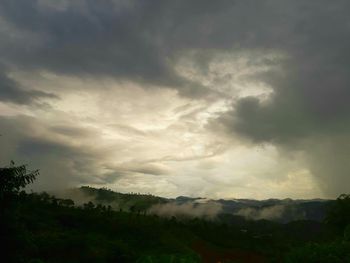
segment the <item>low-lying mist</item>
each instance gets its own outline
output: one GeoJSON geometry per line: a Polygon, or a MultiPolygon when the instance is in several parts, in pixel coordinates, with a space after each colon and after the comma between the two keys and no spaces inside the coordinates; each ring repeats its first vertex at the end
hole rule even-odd
{"type": "Polygon", "coordinates": [[[278,220],[282,218],[284,214],[286,209],[285,205],[275,205],[273,206],[265,207],[261,208],[249,207],[243,208],[239,210],[234,214],[237,215],[242,216],[247,219],[254,220],[259,220],[263,219],[270,220],[275,221],[273,220],[278,220]]]}
{"type": "Polygon", "coordinates": [[[90,187],[82,187],[51,193],[60,198],[73,200],[76,206],[82,206],[87,203],[91,202],[97,205],[109,206],[113,210],[147,215],[156,215],[162,217],[169,218],[176,217],[177,219],[198,218],[209,220],[213,220],[217,219],[219,215],[223,214],[242,217],[248,220],[268,220],[282,223],[286,223],[297,220],[314,220],[319,221],[323,220],[327,207],[329,201],[325,200],[261,200],[263,201],[238,199],[232,200],[214,200],[198,198],[179,197],[175,199],[169,199],[151,195],[130,193],[129,194],[114,192],[107,189],[97,189],[90,187]]]}
{"type": "Polygon", "coordinates": [[[178,203],[175,201],[163,204],[155,204],[147,211],[151,214],[155,214],[160,216],[169,218],[173,217],[180,218],[186,217],[193,218],[204,218],[210,220],[215,219],[218,214],[222,212],[222,205],[218,203],[213,201],[209,201],[205,203],[190,202],[182,203],[178,203]]]}

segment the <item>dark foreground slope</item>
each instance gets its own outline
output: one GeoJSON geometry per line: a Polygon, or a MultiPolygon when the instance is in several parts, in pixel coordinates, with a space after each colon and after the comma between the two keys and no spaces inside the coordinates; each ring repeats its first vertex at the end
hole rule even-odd
{"type": "MultiPolygon", "coordinates": [[[[161,262],[234,262],[350,262],[350,195],[341,195],[330,207],[325,221],[299,220],[284,224],[267,220],[248,220],[244,217],[222,211],[214,217],[161,217],[147,213],[146,207],[166,204],[161,209],[172,207],[167,204],[168,201],[158,197],[138,195],[136,197],[120,194],[104,189],[99,190],[87,188],[85,190],[99,193],[93,195],[98,204],[91,201],[77,206],[72,199],[60,199],[45,193],[34,193],[28,194],[19,190],[35,180],[38,171],[27,171],[26,166],[15,166],[13,161],[9,167],[0,168],[0,200],[1,216],[0,226],[1,262],[27,262],[32,263],[53,262],[161,262]],[[111,202],[114,197],[125,201],[118,203],[119,210],[113,210],[112,206],[104,204],[106,198],[111,202]],[[126,213],[120,205],[134,200],[126,213]]],[[[198,201],[190,205],[181,206],[182,199],[179,206],[194,210],[198,209],[198,201]]],[[[207,212],[201,208],[201,212],[207,212]]]]}
{"type": "Polygon", "coordinates": [[[9,258],[8,262],[220,262],[280,262],[286,259],[286,255],[296,247],[303,247],[310,242],[314,243],[327,244],[340,238],[340,233],[330,226],[320,222],[312,221],[298,221],[282,224],[265,220],[259,220],[253,221],[223,213],[217,220],[208,221],[198,218],[185,219],[169,218],[162,218],[155,215],[144,215],[137,212],[129,212],[113,211],[110,207],[102,205],[95,205],[91,202],[79,207],[75,206],[72,200],[58,199],[45,193],[37,194],[27,194],[23,192],[13,197],[5,215],[7,231],[2,236],[9,258]]]}

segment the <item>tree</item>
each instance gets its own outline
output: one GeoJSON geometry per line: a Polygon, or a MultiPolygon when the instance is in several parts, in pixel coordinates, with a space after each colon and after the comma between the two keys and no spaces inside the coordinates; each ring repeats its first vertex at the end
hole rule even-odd
{"type": "Polygon", "coordinates": [[[19,191],[27,185],[33,182],[39,173],[38,170],[33,171],[29,171],[25,165],[16,166],[12,160],[8,167],[0,167],[0,209],[1,213],[0,236],[0,243],[6,245],[2,247],[4,252],[1,256],[7,262],[19,262],[18,257],[21,247],[27,246],[25,235],[25,230],[19,220],[18,201],[19,191]]]}
{"type": "Polygon", "coordinates": [[[348,194],[341,194],[331,206],[329,210],[326,218],[326,222],[337,227],[342,231],[343,231],[345,227],[349,224],[350,224],[350,195],[348,194]]]}
{"type": "Polygon", "coordinates": [[[58,205],[69,207],[73,207],[75,203],[74,202],[73,200],[69,199],[60,199],[58,203],[60,204],[58,205]]]}
{"type": "Polygon", "coordinates": [[[19,190],[29,184],[32,183],[39,174],[39,170],[29,171],[26,165],[15,166],[15,162],[11,161],[10,166],[0,168],[0,199],[3,199],[6,195],[18,194],[19,190]]]}

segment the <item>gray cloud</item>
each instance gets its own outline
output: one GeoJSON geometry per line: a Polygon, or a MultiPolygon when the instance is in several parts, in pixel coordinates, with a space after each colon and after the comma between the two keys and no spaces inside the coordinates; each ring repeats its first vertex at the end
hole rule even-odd
{"type": "MultiPolygon", "coordinates": [[[[15,1],[6,0],[1,3],[1,16],[11,26],[2,32],[4,38],[2,48],[6,50],[3,57],[3,63],[21,68],[42,69],[68,74],[95,75],[104,75],[164,85],[176,86],[187,94],[198,95],[207,91],[197,83],[182,79],[173,69],[174,63],[182,52],[193,49],[209,50],[256,49],[273,49],[285,51],[294,57],[308,61],[311,55],[314,61],[323,56],[346,62],[344,56],[334,57],[331,50],[347,49],[346,27],[347,15],[344,11],[349,4],[345,1],[341,1],[336,5],[326,1],[305,3],[301,1],[291,3],[287,1],[221,1],[217,4],[210,1],[162,1],[121,1],[107,0],[98,2],[85,0],[71,2],[61,1],[61,5],[51,1],[15,1]],[[31,41],[19,42],[15,33],[28,37],[31,41]],[[320,50],[327,53],[318,56],[320,50]]],[[[208,53],[199,57],[197,62],[203,70],[212,56],[208,53]]],[[[299,60],[294,60],[299,68],[299,60]]]]}
{"type": "MultiPolygon", "coordinates": [[[[6,28],[1,31],[3,39],[0,48],[4,50],[2,58],[4,64],[17,68],[47,70],[70,75],[82,75],[107,76],[153,84],[175,87],[184,95],[197,97],[207,93],[207,88],[197,83],[179,76],[174,69],[174,65],[182,53],[192,49],[207,50],[229,50],[233,48],[282,48],[275,43],[282,40],[284,45],[289,42],[287,38],[295,19],[296,7],[287,3],[281,4],[277,1],[262,2],[258,1],[221,1],[217,4],[210,1],[140,1],[121,1],[107,0],[98,2],[85,0],[71,2],[61,1],[61,5],[53,1],[12,1],[6,0],[1,2],[0,13],[6,28]],[[279,29],[276,25],[284,26],[279,29]]],[[[209,61],[212,55],[208,54],[197,58],[201,68],[205,69],[205,63],[209,61]]]]}
{"type": "Polygon", "coordinates": [[[111,167],[114,171],[118,171],[118,173],[122,174],[126,174],[131,172],[133,173],[137,173],[149,175],[166,175],[170,173],[171,169],[165,165],[150,161],[143,162],[131,161],[132,162],[123,163],[120,165],[116,167],[111,167]]]}
{"type": "Polygon", "coordinates": [[[32,167],[40,170],[41,174],[33,187],[42,190],[58,190],[79,185],[90,184],[102,186],[113,183],[118,179],[135,174],[150,175],[166,175],[171,172],[171,168],[166,165],[156,161],[147,161],[141,162],[137,160],[133,160],[116,164],[110,164],[117,160],[111,157],[119,158],[116,152],[119,147],[123,147],[120,151],[119,156],[125,154],[121,151],[129,147],[128,141],[121,145],[105,145],[103,139],[100,138],[100,131],[90,127],[83,127],[74,126],[74,123],[57,125],[44,122],[34,117],[23,116],[0,117],[0,141],[1,145],[0,152],[0,165],[5,165],[13,160],[17,163],[28,163],[32,167]],[[100,140],[100,144],[96,143],[100,140]]]}
{"type": "Polygon", "coordinates": [[[246,97],[235,102],[232,111],[226,113],[217,120],[231,132],[237,133],[257,143],[272,143],[284,150],[302,151],[308,166],[328,196],[334,197],[340,193],[349,191],[347,186],[350,182],[348,172],[350,167],[344,160],[349,157],[350,151],[347,143],[350,124],[350,78],[349,69],[350,64],[349,53],[350,35],[348,25],[350,21],[344,10],[350,5],[344,1],[338,1],[336,5],[328,3],[316,4],[312,1],[304,4],[297,3],[294,7],[298,7],[299,13],[293,13],[293,19],[286,18],[287,27],[283,24],[278,26],[289,34],[278,34],[281,38],[275,47],[286,52],[289,56],[280,66],[279,70],[252,76],[258,81],[262,81],[273,89],[273,94],[269,101],[261,101],[255,97],[246,97]]]}
{"type": "Polygon", "coordinates": [[[102,164],[101,160],[106,152],[86,146],[77,146],[61,140],[54,134],[49,132],[50,130],[45,124],[34,118],[25,116],[19,117],[14,118],[8,117],[0,117],[1,142],[0,157],[1,164],[4,165],[12,159],[17,163],[28,163],[30,166],[40,170],[41,174],[33,187],[48,190],[64,188],[76,185],[90,183],[99,183],[107,181],[99,171],[102,164]]]}
{"type": "Polygon", "coordinates": [[[82,127],[78,127],[66,125],[54,125],[50,127],[49,126],[49,130],[57,134],[70,137],[73,138],[86,137],[84,138],[88,137],[92,138],[97,132],[96,130],[92,129],[87,129],[82,127]]]}
{"type": "MultiPolygon", "coordinates": [[[[239,135],[255,143],[273,143],[283,151],[297,150],[305,153],[304,159],[326,193],[333,196],[347,190],[346,186],[350,183],[347,160],[350,150],[348,146],[350,122],[350,60],[349,1],[282,1],[278,0],[258,1],[174,1],[116,1],[112,0],[94,1],[87,0],[65,1],[3,0],[0,4],[0,16],[2,24],[0,28],[0,61],[6,73],[17,70],[31,71],[40,70],[81,77],[106,77],[142,83],[143,87],[155,85],[175,88],[183,95],[193,98],[199,98],[210,93],[216,87],[209,87],[198,81],[180,75],[176,69],[178,60],[192,50],[200,50],[193,63],[204,75],[210,72],[213,59],[219,51],[233,52],[244,51],[274,52],[284,54],[285,58],[281,60],[268,59],[258,62],[265,65],[278,64],[278,69],[248,74],[247,78],[257,83],[263,83],[274,91],[269,101],[262,101],[255,97],[246,97],[233,101],[233,109],[217,119],[214,127],[224,126],[229,134],[239,135]]],[[[41,99],[55,97],[50,93],[20,87],[4,73],[0,75],[0,101],[28,104],[41,99]]],[[[46,152],[52,151],[63,154],[70,151],[60,145],[23,139],[19,149],[22,154],[32,154],[31,149],[46,152]]],[[[215,83],[229,82],[230,78],[226,76],[217,79],[215,83]]],[[[70,133],[61,129],[61,133],[70,133]]],[[[252,58],[250,63],[257,63],[252,58]]],[[[19,119],[17,126],[22,125],[19,119]]]]}
{"type": "MultiPolygon", "coordinates": [[[[64,9],[49,8],[43,5],[44,1],[19,1],[15,3],[10,1],[2,1],[1,6],[1,15],[12,26],[11,30],[5,31],[3,37],[9,40],[2,45],[7,50],[3,57],[4,63],[20,68],[33,69],[42,69],[70,75],[85,75],[110,76],[163,85],[181,84],[183,80],[175,75],[168,62],[169,56],[161,43],[157,44],[157,27],[161,21],[153,21],[153,17],[157,18],[158,11],[155,4],[143,2],[131,2],[125,5],[120,5],[120,1],[107,0],[98,2],[88,1],[68,2],[64,9]],[[12,38],[7,34],[14,34],[10,31],[16,31],[18,35],[28,31],[31,46],[26,43],[20,43],[15,39],[11,43],[12,38]]],[[[164,5],[159,3],[159,8],[164,5]]],[[[53,1],[48,3],[55,5],[53,1]]]]}
{"type": "Polygon", "coordinates": [[[58,96],[54,95],[54,94],[41,91],[37,90],[28,90],[24,89],[15,81],[7,76],[4,72],[0,72],[0,101],[7,102],[22,104],[30,104],[41,99],[58,99],[58,96]]]}

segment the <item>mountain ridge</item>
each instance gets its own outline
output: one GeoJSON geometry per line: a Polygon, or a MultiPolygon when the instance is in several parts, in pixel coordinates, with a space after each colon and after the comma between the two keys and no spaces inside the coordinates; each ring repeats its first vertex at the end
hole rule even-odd
{"type": "Polygon", "coordinates": [[[115,210],[148,214],[154,214],[169,217],[204,217],[210,219],[217,219],[223,214],[242,217],[249,220],[269,220],[284,223],[300,220],[306,220],[323,221],[329,204],[334,200],[318,199],[293,199],[289,198],[281,199],[272,198],[263,200],[248,199],[244,198],[240,199],[209,199],[201,197],[195,197],[179,196],[175,198],[169,198],[161,197],[149,194],[131,193],[121,193],[105,188],[96,188],[88,186],[80,186],[82,187],[70,189],[58,195],[71,199],[78,205],[89,202],[97,204],[109,205],[115,210]]]}

